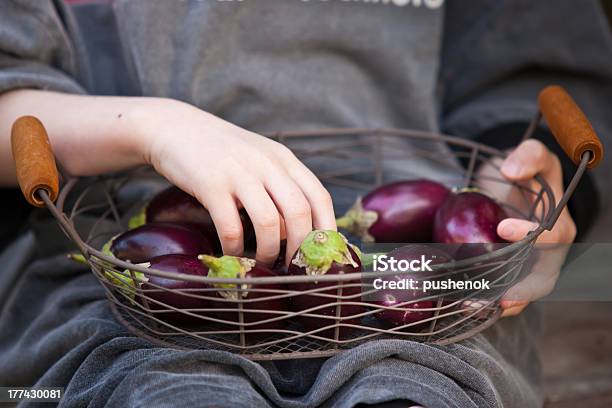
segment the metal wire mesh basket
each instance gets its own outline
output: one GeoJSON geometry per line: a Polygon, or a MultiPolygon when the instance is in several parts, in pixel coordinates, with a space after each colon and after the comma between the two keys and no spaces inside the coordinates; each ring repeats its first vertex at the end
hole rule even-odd
{"type": "MultiPolygon", "coordinates": [[[[576,173],[562,197],[556,199],[550,187],[539,174],[530,182],[512,183],[499,174],[499,166],[505,153],[494,148],[463,139],[431,132],[394,129],[329,129],[310,132],[284,132],[268,135],[293,148],[298,157],[317,168],[317,160],[328,167],[317,174],[331,191],[338,191],[350,199],[386,181],[386,168],[409,161],[414,165],[402,167],[422,170],[426,164],[433,174],[444,175],[446,184],[456,186],[476,186],[485,191],[492,185],[499,184],[519,199],[518,203],[500,202],[509,216],[534,220],[539,226],[519,242],[505,245],[487,254],[432,267],[437,276],[443,277],[463,272],[474,278],[490,277],[494,289],[424,294],[392,308],[403,311],[424,313],[423,318],[408,324],[391,327],[381,324],[376,315],[390,308],[367,298],[373,291],[369,272],[316,276],[281,276],[258,278],[223,279],[166,272],[119,260],[99,249],[100,243],[125,230],[128,211],[117,199],[124,185],[142,175],[141,171],[87,179],[67,178],[59,191],[54,159],[43,126],[31,117],[18,120],[13,128],[12,140],[19,181],[26,198],[34,205],[48,207],[63,230],[77,246],[105,290],[115,317],[134,334],[160,345],[183,349],[214,349],[236,352],[254,360],[323,357],[370,340],[396,338],[440,344],[446,344],[470,337],[493,324],[500,315],[499,299],[524,270],[537,237],[544,231],[552,228],[587,167],[592,167],[602,159],[603,149],[584,115],[561,88],[551,87],[543,91],[540,98],[540,109],[557,140],[577,165],[576,173]],[[192,283],[181,289],[169,289],[149,281],[150,276],[192,283]],[[299,311],[284,306],[297,297],[309,297],[313,306],[299,311]],[[190,306],[178,308],[165,302],[163,294],[188,298],[190,306]],[[93,219],[85,234],[76,227],[81,217],[93,219]],[[218,291],[221,284],[232,296],[220,297],[218,291]],[[317,149],[311,148],[313,137],[322,141],[317,149]],[[32,152],[37,152],[38,164],[31,165],[32,152]],[[298,289],[299,284],[311,284],[307,290],[298,289]]],[[[542,118],[539,111],[523,137],[529,138],[542,118]]]]}

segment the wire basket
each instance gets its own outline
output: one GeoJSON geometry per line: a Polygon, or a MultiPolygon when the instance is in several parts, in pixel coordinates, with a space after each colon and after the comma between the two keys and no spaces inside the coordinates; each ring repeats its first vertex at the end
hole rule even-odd
{"type": "MultiPolygon", "coordinates": [[[[539,226],[520,241],[505,245],[487,254],[455,262],[436,265],[432,268],[438,278],[462,273],[474,279],[489,277],[494,289],[424,294],[393,307],[384,306],[367,298],[373,291],[370,272],[315,276],[280,276],[260,278],[223,279],[166,272],[119,260],[98,249],[101,242],[125,230],[129,211],[117,199],[127,182],[142,175],[142,171],[86,179],[66,178],[60,191],[55,163],[42,123],[30,117],[22,118],[14,124],[12,140],[19,181],[25,196],[33,205],[46,206],[54,215],[62,229],[77,246],[105,290],[114,315],[132,333],[159,345],[183,349],[213,349],[235,352],[254,360],[264,360],[328,356],[369,340],[395,338],[439,344],[447,344],[470,337],[493,324],[500,317],[499,299],[525,270],[536,239],[544,231],[552,228],[587,167],[592,167],[602,159],[603,149],[584,115],[561,88],[549,87],[540,95],[540,109],[557,140],[578,166],[576,172],[562,197],[557,202],[549,185],[538,175],[530,182],[512,183],[499,174],[499,166],[505,154],[497,149],[467,140],[431,132],[394,129],[334,129],[277,133],[269,135],[290,147],[306,163],[319,161],[328,167],[317,175],[331,191],[338,190],[350,199],[386,181],[386,168],[410,160],[421,170],[426,163],[430,171],[446,175],[445,184],[456,186],[476,186],[486,191],[488,185],[500,184],[522,201],[522,205],[500,202],[509,216],[534,220],[539,226]],[[400,326],[390,327],[382,324],[375,315],[388,310],[424,313],[422,319],[400,326]],[[148,276],[192,283],[181,289],[169,289],[148,281],[148,276]],[[288,305],[298,297],[307,297],[312,307],[293,311],[288,305]],[[164,301],[165,296],[182,297],[189,307],[176,308],[164,301]],[[83,234],[76,226],[83,217],[94,220],[83,234]],[[38,166],[30,166],[33,151],[38,153],[38,166]],[[218,297],[219,284],[232,296],[218,297]],[[313,138],[319,138],[321,148],[311,149],[313,138]]],[[[529,138],[541,120],[539,111],[523,137],[529,138]]]]}

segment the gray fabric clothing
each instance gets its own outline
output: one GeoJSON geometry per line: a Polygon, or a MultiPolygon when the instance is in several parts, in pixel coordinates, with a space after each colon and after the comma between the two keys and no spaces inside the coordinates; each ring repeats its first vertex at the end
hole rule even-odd
{"type": "MultiPolygon", "coordinates": [[[[447,2],[446,8],[427,7],[441,2],[390,2],[294,0],[196,1],[116,0],[111,11],[116,20],[118,44],[108,43],[110,59],[126,56],[123,62],[109,65],[108,76],[130,78],[125,82],[109,81],[90,47],[102,32],[74,17],[70,9],[51,1],[9,0],[0,2],[0,92],[27,86],[75,93],[90,92],[172,97],[183,100],[255,131],[309,128],[326,126],[401,127],[447,131],[468,137],[507,122],[525,122],[535,113],[536,89],[553,79],[571,88],[601,131],[610,129],[603,107],[609,107],[612,51],[610,35],[597,1],[557,1],[553,10],[545,0],[447,2]]],[[[407,398],[430,407],[529,407],[541,405],[534,340],[538,320],[530,313],[500,322],[485,334],[449,347],[433,347],[406,341],[373,342],[326,360],[257,364],[227,353],[202,351],[188,353],[157,348],[131,335],[112,318],[101,287],[91,274],[65,260],[49,225],[36,241],[42,255],[21,273],[0,313],[0,385],[67,386],[64,406],[177,406],[264,406],[307,407],[321,405],[345,407],[407,398]]],[[[353,200],[337,192],[335,199],[343,203],[353,200]]],[[[0,270],[0,281],[11,275],[0,270]]]]}
{"type": "MultiPolygon", "coordinates": [[[[589,118],[604,145],[609,145],[612,132],[612,123],[605,107],[612,105],[612,32],[599,1],[555,1],[553,5],[547,0],[499,1],[476,0],[469,2],[469,8],[462,1],[448,1],[439,84],[443,94],[442,128],[448,133],[471,138],[504,123],[527,122],[537,110],[537,94],[545,85],[558,84],[566,88],[589,118]]],[[[612,172],[612,161],[607,160],[591,172],[601,194],[601,209],[612,207],[612,180],[609,176],[612,172]]],[[[609,232],[612,228],[612,211],[603,211],[588,239],[593,242],[609,240],[609,232]]]]}
{"type": "Polygon", "coordinates": [[[442,35],[442,8],[385,6],[352,1],[326,1],[153,2],[139,0],[114,2],[121,40],[127,47],[128,62],[145,95],[167,96],[189,102],[241,126],[259,131],[291,128],[344,127],[373,127],[390,126],[435,129],[438,123],[435,93],[442,35]],[[156,21],[155,31],[150,29],[150,21],[156,21]]]}
{"type": "Polygon", "coordinates": [[[73,41],[69,37],[68,30],[62,22],[58,11],[51,1],[10,1],[0,2],[0,92],[27,87],[73,93],[84,93],[84,86],[78,82],[86,76],[86,61],[80,58],[73,41]]]}

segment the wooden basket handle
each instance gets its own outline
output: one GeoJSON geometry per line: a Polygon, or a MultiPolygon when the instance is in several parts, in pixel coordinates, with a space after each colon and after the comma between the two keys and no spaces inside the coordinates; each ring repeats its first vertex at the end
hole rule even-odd
{"type": "Polygon", "coordinates": [[[604,150],[602,144],[586,116],[567,92],[560,86],[553,85],[547,87],[540,92],[538,100],[539,108],[551,131],[559,144],[575,165],[579,164],[584,153],[590,150],[591,158],[587,165],[588,169],[598,165],[603,158],[604,150]]]}
{"type": "Polygon", "coordinates": [[[15,162],[17,179],[21,189],[27,201],[33,206],[44,207],[45,204],[36,193],[41,189],[45,191],[52,201],[56,200],[59,190],[59,179],[56,164],[47,133],[40,120],[32,116],[24,116],[17,119],[12,126],[11,139],[13,157],[15,162]]]}

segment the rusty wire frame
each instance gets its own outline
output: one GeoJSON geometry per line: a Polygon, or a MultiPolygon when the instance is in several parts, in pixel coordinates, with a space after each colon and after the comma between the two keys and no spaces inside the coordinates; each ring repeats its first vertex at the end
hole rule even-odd
{"type": "MultiPolygon", "coordinates": [[[[557,205],[551,188],[538,174],[531,183],[510,183],[499,174],[487,181],[509,184],[521,194],[529,210],[525,211],[501,202],[507,211],[538,222],[538,227],[521,240],[484,255],[447,264],[434,265],[433,269],[442,277],[453,274],[481,271],[470,278],[494,277],[492,283],[496,290],[488,294],[481,291],[435,294],[409,300],[395,307],[406,311],[417,310],[410,307],[416,301],[433,301],[434,307],[418,310],[432,312],[430,317],[417,322],[395,327],[382,326],[374,317],[376,313],[390,308],[363,299],[372,290],[368,283],[368,272],[323,276],[283,276],[260,278],[230,279],[199,277],[155,270],[119,260],[102,252],[91,245],[92,240],[102,234],[98,229],[101,220],[112,220],[119,233],[126,228],[121,219],[122,210],[115,201],[116,188],[129,180],[133,173],[97,178],[88,181],[90,185],[69,200],[78,180],[68,177],[55,205],[42,190],[39,195],[56,218],[64,232],[73,240],[87,260],[95,276],[103,285],[114,315],[131,332],[156,344],[181,349],[211,349],[231,351],[255,360],[322,357],[373,339],[398,338],[440,344],[447,344],[468,338],[492,325],[500,315],[499,298],[518,278],[539,234],[547,229],[551,229],[586,168],[589,157],[585,155],[572,181],[557,205]],[[318,305],[306,310],[259,310],[256,303],[270,300],[289,299],[298,295],[321,300],[318,305]],[[189,296],[202,302],[202,307],[190,309],[177,308],[159,301],[153,296],[160,291],[169,291],[178,296],[189,296]],[[153,276],[201,283],[201,288],[177,290],[143,283],[142,276],[153,276]],[[84,240],[74,227],[77,218],[94,210],[103,210],[84,240]],[[213,284],[235,284],[236,299],[220,299],[213,284]],[[104,202],[83,205],[88,194],[104,189],[104,202]],[[289,285],[307,282],[325,283],[306,291],[293,291],[289,285]],[[320,327],[306,329],[298,322],[304,318],[315,318],[322,322],[320,327]],[[346,317],[342,312],[342,307],[358,307],[358,313],[346,317]],[[283,285],[281,289],[257,288],[265,284],[283,285]],[[249,299],[245,292],[260,293],[263,297],[249,299]],[[335,309],[335,314],[323,313],[331,307],[335,309]],[[65,206],[68,201],[72,203],[69,209],[65,206]]],[[[474,185],[474,173],[481,163],[489,163],[499,170],[491,159],[505,157],[504,152],[472,141],[430,132],[396,129],[322,129],[317,131],[281,132],[267,135],[283,143],[310,138],[331,138],[339,136],[368,136],[343,143],[342,149],[295,149],[297,157],[329,156],[339,160],[360,157],[372,159],[372,168],[358,168],[359,173],[372,175],[372,183],[352,180],[354,173],[351,169],[334,171],[319,175],[323,182],[353,188],[371,188],[381,184],[384,178],[385,144],[401,155],[418,154],[429,160],[450,166],[450,171],[458,173],[464,186],[474,185]],[[414,140],[427,144],[456,147],[446,157],[415,145],[406,147],[397,141],[414,140]],[[467,160],[467,166],[459,165],[458,157],[467,160]],[[363,150],[351,152],[356,147],[363,150]]],[[[541,118],[537,115],[523,137],[530,137],[541,118]]]]}

